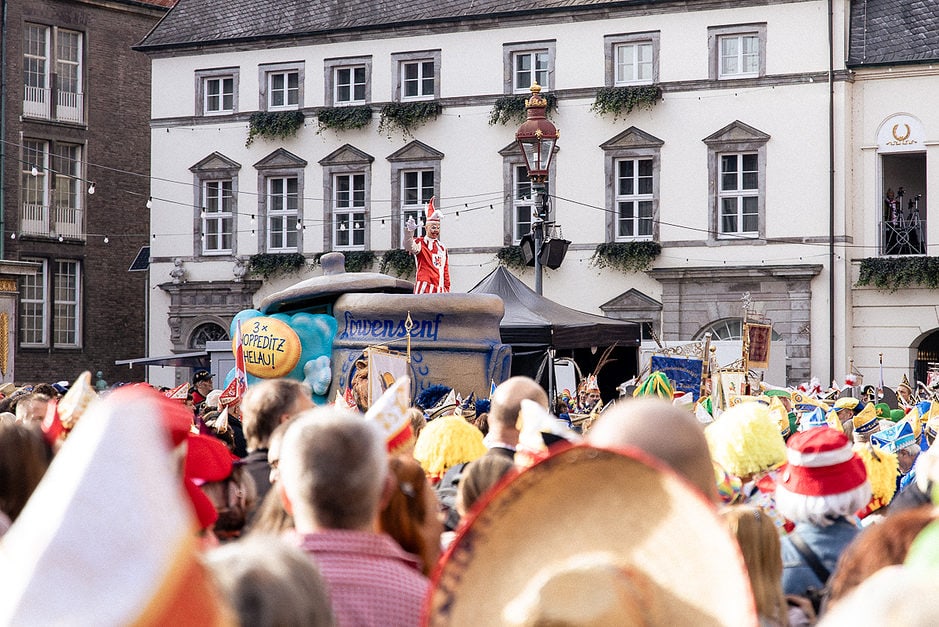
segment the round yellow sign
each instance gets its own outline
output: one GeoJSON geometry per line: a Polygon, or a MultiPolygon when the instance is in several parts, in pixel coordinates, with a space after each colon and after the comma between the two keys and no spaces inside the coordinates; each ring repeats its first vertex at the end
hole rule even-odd
{"type": "MultiPolygon", "coordinates": [[[[301,342],[296,332],[285,323],[277,319],[268,317],[257,317],[241,322],[240,329],[246,369],[251,375],[261,378],[278,378],[286,375],[293,370],[299,360],[301,352],[301,342]]],[[[233,354],[237,349],[236,343],[233,339],[233,354]]]]}

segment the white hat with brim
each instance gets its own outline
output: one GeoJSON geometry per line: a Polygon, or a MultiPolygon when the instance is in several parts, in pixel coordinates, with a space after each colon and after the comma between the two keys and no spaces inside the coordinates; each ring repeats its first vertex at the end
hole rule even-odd
{"type": "Polygon", "coordinates": [[[638,611],[648,625],[757,625],[750,584],[739,549],[711,504],[678,475],[635,449],[612,451],[577,445],[564,447],[488,493],[468,515],[468,521],[449,548],[435,576],[425,611],[428,625],[564,624],[569,625],[623,624],[624,618],[638,611]]]}

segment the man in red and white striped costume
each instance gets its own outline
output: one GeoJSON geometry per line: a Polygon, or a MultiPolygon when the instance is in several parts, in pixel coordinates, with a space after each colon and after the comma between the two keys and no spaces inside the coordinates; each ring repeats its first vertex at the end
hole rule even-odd
{"type": "Polygon", "coordinates": [[[413,218],[409,218],[405,228],[411,238],[410,251],[415,257],[417,268],[414,293],[418,294],[450,292],[450,282],[448,256],[446,248],[439,240],[440,228],[440,212],[435,209],[433,197],[427,205],[426,234],[422,237],[413,237],[416,227],[413,218]]]}

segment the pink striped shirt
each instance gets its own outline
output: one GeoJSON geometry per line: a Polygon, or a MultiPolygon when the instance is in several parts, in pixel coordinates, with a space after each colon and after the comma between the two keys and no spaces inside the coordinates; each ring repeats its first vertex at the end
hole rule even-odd
{"type": "Polygon", "coordinates": [[[423,603],[429,586],[429,580],[421,574],[417,557],[404,551],[387,535],[360,531],[340,530],[329,530],[316,533],[296,536],[300,547],[313,557],[328,586],[334,614],[339,627],[368,626],[400,626],[419,625],[423,603]]]}

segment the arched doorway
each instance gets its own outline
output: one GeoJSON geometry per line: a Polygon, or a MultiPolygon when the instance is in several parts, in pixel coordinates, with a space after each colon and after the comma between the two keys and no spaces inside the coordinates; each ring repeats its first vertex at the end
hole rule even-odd
{"type": "Polygon", "coordinates": [[[913,368],[914,382],[919,381],[926,383],[928,382],[928,373],[931,366],[935,369],[939,369],[939,329],[931,333],[922,339],[918,346],[913,368]]]}

